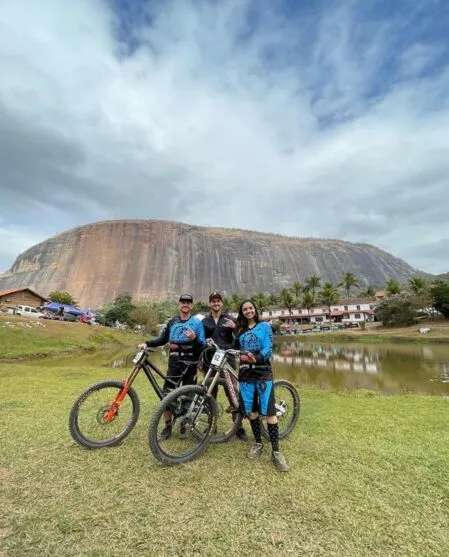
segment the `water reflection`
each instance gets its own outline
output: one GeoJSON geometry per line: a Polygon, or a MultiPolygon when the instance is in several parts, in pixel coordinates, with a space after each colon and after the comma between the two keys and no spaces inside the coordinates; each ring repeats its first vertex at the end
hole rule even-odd
{"type": "Polygon", "coordinates": [[[319,344],[300,342],[284,342],[276,345],[273,360],[277,377],[285,377],[297,383],[326,389],[339,390],[367,389],[387,394],[410,393],[434,394],[449,395],[449,346],[443,345],[422,346],[387,344],[378,345],[334,344],[319,344]]]}
{"type": "MultiPolygon", "coordinates": [[[[307,386],[336,391],[363,389],[389,394],[416,393],[449,396],[449,346],[439,345],[378,344],[374,345],[309,343],[303,342],[284,342],[276,345],[273,361],[276,378],[286,378],[300,386],[307,386]]],[[[135,352],[115,353],[108,361],[106,355],[102,354],[103,364],[115,368],[130,368],[135,352]]],[[[157,365],[165,369],[167,362],[167,356],[157,351],[152,357],[157,365]]]]}

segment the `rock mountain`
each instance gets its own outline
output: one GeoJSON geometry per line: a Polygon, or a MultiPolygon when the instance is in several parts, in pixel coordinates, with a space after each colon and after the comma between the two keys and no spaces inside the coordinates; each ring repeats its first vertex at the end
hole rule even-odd
{"type": "Polygon", "coordinates": [[[353,272],[362,282],[382,286],[389,277],[403,282],[418,272],[403,261],[371,245],[332,240],[295,238],[249,231],[193,226],[175,222],[151,220],[121,220],[99,222],[75,228],[52,237],[32,247],[18,256],[10,270],[0,276],[0,289],[15,287],[29,287],[46,296],[51,290],[66,290],[72,293],[83,307],[97,307],[114,299],[119,293],[129,291],[137,298],[165,299],[175,297],[181,292],[191,292],[196,299],[206,299],[209,292],[214,289],[227,293],[279,292],[296,280],[303,281],[311,275],[318,275],[325,281],[339,282],[344,272],[353,272]]]}

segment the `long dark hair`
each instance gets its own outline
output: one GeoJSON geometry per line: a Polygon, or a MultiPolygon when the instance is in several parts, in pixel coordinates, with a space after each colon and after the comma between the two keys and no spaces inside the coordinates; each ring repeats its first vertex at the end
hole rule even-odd
{"type": "Polygon", "coordinates": [[[247,299],[242,302],[239,308],[238,316],[237,321],[236,334],[239,335],[243,333],[244,331],[248,329],[248,320],[243,314],[242,307],[243,309],[244,304],[248,303],[252,304],[255,310],[255,314],[254,319],[256,323],[259,323],[260,319],[257,306],[251,299],[247,299]]]}

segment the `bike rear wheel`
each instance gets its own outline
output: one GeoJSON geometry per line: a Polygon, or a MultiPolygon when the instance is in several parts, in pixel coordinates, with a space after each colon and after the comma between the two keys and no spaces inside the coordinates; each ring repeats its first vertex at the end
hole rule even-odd
{"type": "Polygon", "coordinates": [[[215,444],[225,442],[231,439],[242,425],[242,416],[237,408],[236,408],[230,403],[226,394],[227,390],[226,381],[220,377],[216,385],[217,389],[217,396],[214,397],[217,405],[217,424],[215,429],[212,433],[210,439],[210,444],[215,444]]]}
{"type": "Polygon", "coordinates": [[[115,446],[124,440],[134,428],[140,413],[140,405],[137,393],[133,388],[129,389],[121,402],[116,403],[117,396],[123,392],[124,382],[111,380],[98,383],[91,386],[80,395],[73,405],[69,417],[69,430],[74,440],[80,445],[91,449],[115,446]]]}
{"type": "MultiPolygon", "coordinates": [[[[276,414],[278,419],[279,435],[279,439],[285,438],[294,428],[298,420],[300,412],[300,397],[294,385],[286,380],[281,379],[274,381],[273,387],[274,386],[276,414]]],[[[261,422],[262,435],[269,440],[269,436],[268,431],[264,422],[261,422]]]]}
{"type": "Polygon", "coordinates": [[[204,387],[198,385],[194,386],[187,385],[176,389],[170,393],[163,399],[152,417],[149,428],[149,443],[150,449],[155,458],[164,464],[175,465],[191,461],[201,455],[207,447],[210,441],[211,433],[215,428],[217,420],[217,406],[214,399],[206,393],[204,387]],[[165,439],[161,432],[167,427],[165,412],[172,412],[171,427],[171,434],[165,439]]]}

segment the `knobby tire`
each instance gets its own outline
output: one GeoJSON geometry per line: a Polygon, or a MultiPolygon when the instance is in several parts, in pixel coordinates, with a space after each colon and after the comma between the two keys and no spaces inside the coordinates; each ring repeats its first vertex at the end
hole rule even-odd
{"type": "MultiPolygon", "coordinates": [[[[278,405],[282,397],[279,396],[276,389],[280,390],[282,388],[287,389],[290,396],[288,401],[286,401],[288,408],[288,415],[280,416],[278,417],[279,429],[279,439],[282,439],[289,435],[295,426],[298,420],[300,412],[300,398],[297,390],[291,382],[283,379],[279,379],[274,381],[275,404],[278,405]]],[[[264,438],[269,440],[269,434],[265,422],[261,421],[261,431],[264,438]]]]}
{"type": "Polygon", "coordinates": [[[211,396],[207,395],[204,387],[199,385],[186,385],[178,388],[166,395],[152,415],[151,421],[149,427],[148,437],[150,449],[155,458],[163,464],[176,465],[188,462],[200,456],[206,449],[210,442],[211,432],[215,429],[217,418],[217,406],[214,399],[211,396]],[[189,439],[196,443],[195,447],[182,454],[175,454],[167,449],[163,444],[173,442],[182,446],[182,441],[179,436],[179,442],[176,437],[178,434],[178,427],[183,421],[183,414],[175,415],[172,424],[172,437],[166,441],[159,438],[158,426],[165,424],[164,411],[169,410],[178,409],[182,407],[183,401],[187,400],[186,407],[190,408],[191,400],[198,394],[197,405],[205,410],[201,415],[206,417],[207,423],[202,431],[199,432],[187,425],[189,439]]]}
{"type": "Polygon", "coordinates": [[[134,427],[138,419],[140,412],[140,404],[138,396],[135,390],[131,387],[128,391],[123,401],[119,406],[118,416],[109,422],[102,422],[102,416],[107,409],[108,405],[112,403],[116,395],[124,387],[124,382],[111,380],[101,382],[93,385],[84,391],[73,404],[69,417],[69,430],[74,440],[82,446],[91,449],[109,447],[117,445],[123,441],[130,433],[134,427]],[[105,399],[104,404],[95,405],[87,415],[90,425],[94,425],[100,430],[104,431],[104,434],[109,435],[108,429],[112,429],[112,425],[120,420],[120,407],[124,407],[127,404],[131,403],[131,412],[129,420],[125,423],[121,431],[112,432],[113,436],[100,439],[94,439],[85,431],[80,423],[80,415],[87,404],[94,395],[106,389],[111,389],[111,394],[105,399]]]}

